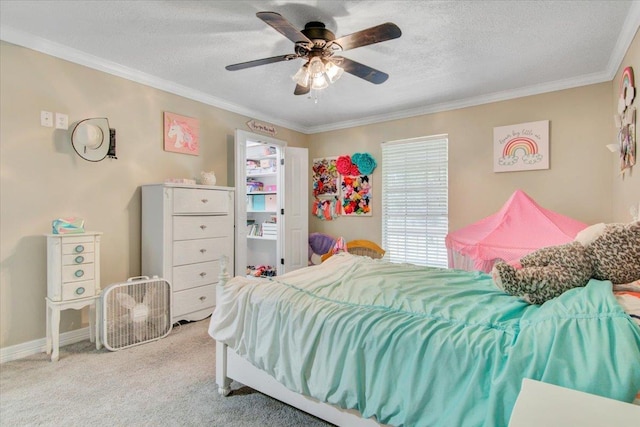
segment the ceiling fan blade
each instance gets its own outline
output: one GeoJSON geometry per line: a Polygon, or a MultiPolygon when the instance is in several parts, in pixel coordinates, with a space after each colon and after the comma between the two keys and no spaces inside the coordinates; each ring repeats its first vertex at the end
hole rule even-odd
{"type": "Polygon", "coordinates": [[[294,91],[294,95],[302,95],[306,94],[310,92],[310,86],[305,87],[300,85],[296,85],[296,87],[294,91]]]}
{"type": "Polygon", "coordinates": [[[259,12],[255,15],[293,42],[306,42],[312,45],[314,43],[299,30],[292,25],[292,24],[279,14],[274,12],[259,12]]]}
{"type": "Polygon", "coordinates": [[[232,71],[244,69],[257,66],[262,65],[284,61],[287,61],[298,58],[298,56],[293,54],[287,54],[273,57],[260,59],[246,62],[229,65],[225,67],[227,70],[232,71]]]}
{"type": "Polygon", "coordinates": [[[379,84],[383,83],[388,79],[389,75],[385,73],[344,57],[331,57],[334,63],[342,68],[346,72],[361,78],[375,84],[379,84]]]}
{"type": "Polygon", "coordinates": [[[337,39],[333,42],[341,46],[343,51],[344,50],[352,49],[377,43],[397,38],[402,35],[400,28],[394,24],[389,22],[383,24],[353,33],[349,35],[343,36],[337,39]]]}

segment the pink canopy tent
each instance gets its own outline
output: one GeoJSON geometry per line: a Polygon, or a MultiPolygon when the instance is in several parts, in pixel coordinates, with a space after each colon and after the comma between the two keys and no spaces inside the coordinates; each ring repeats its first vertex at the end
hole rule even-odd
{"type": "Polygon", "coordinates": [[[543,247],[564,244],[572,241],[578,232],[588,226],[581,222],[541,207],[531,198],[521,190],[517,190],[498,212],[468,226],[449,233],[445,240],[448,253],[448,266],[452,268],[490,272],[495,262],[499,259],[512,262],[533,251],[543,247]]]}

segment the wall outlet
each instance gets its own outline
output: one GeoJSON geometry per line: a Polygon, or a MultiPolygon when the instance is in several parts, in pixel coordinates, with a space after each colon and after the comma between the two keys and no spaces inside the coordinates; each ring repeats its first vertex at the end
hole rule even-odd
{"type": "Polygon", "coordinates": [[[53,127],[53,113],[49,111],[45,111],[43,110],[40,117],[41,121],[41,126],[48,127],[53,127]]]}
{"type": "Polygon", "coordinates": [[[67,130],[68,128],[68,116],[67,114],[59,113],[55,113],[55,125],[56,129],[60,129],[67,130]]]}

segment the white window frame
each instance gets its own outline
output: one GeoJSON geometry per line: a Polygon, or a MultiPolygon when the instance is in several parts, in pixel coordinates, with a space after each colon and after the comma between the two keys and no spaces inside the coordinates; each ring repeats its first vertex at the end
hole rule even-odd
{"type": "Polygon", "coordinates": [[[448,263],[445,239],[448,229],[448,135],[444,134],[387,142],[382,142],[382,243],[386,252],[385,257],[392,262],[405,262],[420,265],[447,268],[448,263]]]}

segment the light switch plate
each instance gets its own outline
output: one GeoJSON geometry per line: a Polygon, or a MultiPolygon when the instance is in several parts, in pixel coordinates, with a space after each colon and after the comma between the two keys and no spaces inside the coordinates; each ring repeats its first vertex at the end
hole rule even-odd
{"type": "Polygon", "coordinates": [[[67,114],[59,113],[55,113],[55,125],[56,129],[60,129],[67,130],[68,128],[68,116],[67,114]]]}
{"type": "Polygon", "coordinates": [[[43,110],[40,117],[41,119],[41,126],[48,127],[53,127],[53,113],[49,111],[45,111],[43,110]]]}

